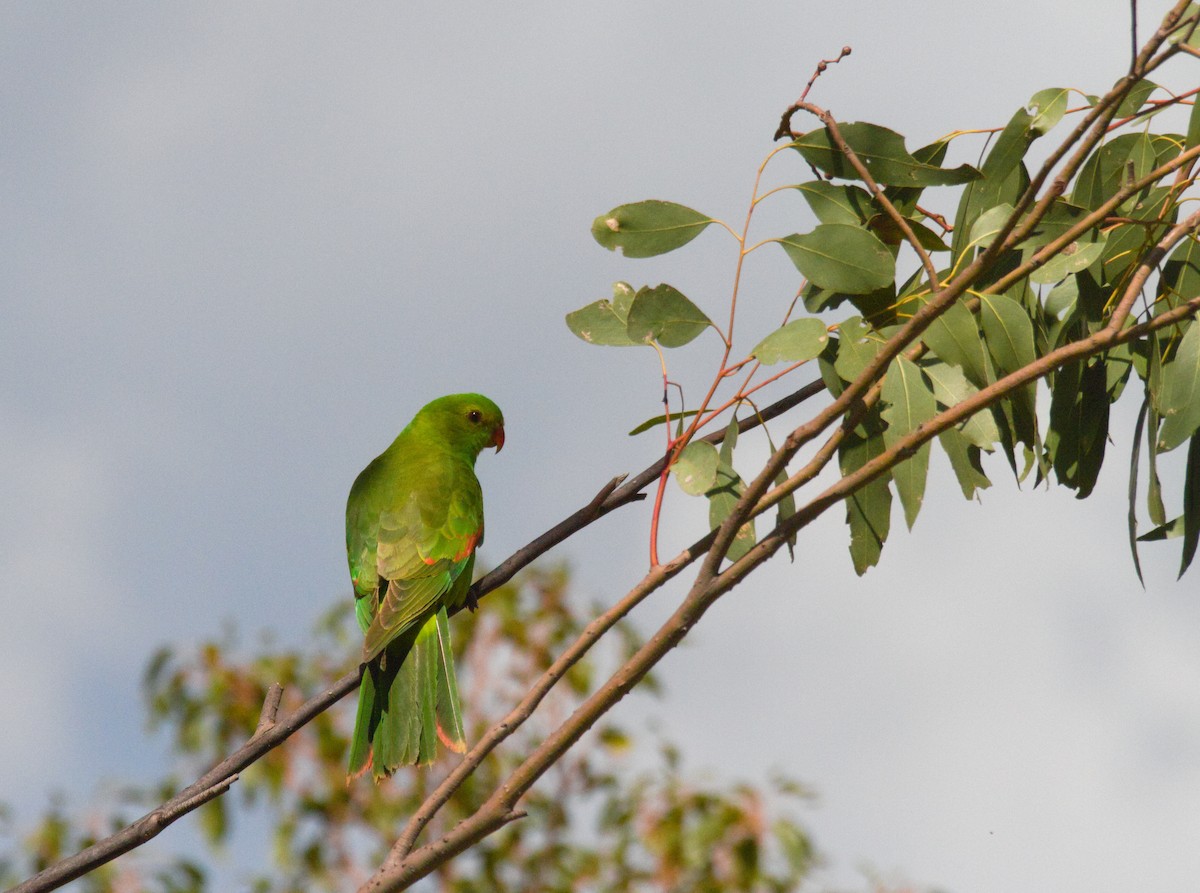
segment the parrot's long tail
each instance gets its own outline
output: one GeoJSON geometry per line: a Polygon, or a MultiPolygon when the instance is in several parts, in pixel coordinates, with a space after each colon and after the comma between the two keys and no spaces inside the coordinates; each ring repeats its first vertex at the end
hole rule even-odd
{"type": "Polygon", "coordinates": [[[429,765],[436,759],[438,738],[447,747],[458,752],[465,751],[465,739],[446,610],[442,608],[420,627],[397,637],[364,671],[360,685],[358,709],[349,762],[350,777],[354,778],[371,770],[376,780],[390,775],[401,765],[429,765]]]}

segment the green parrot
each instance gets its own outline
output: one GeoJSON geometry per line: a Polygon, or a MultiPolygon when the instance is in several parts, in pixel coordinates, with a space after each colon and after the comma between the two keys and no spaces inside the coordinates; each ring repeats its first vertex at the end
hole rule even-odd
{"type": "Polygon", "coordinates": [[[363,664],[356,724],[350,750],[349,769],[351,779],[371,770],[377,782],[402,765],[432,763],[438,739],[458,753],[466,749],[449,635],[447,610],[464,604],[471,581],[476,547],[484,540],[483,495],[473,467],[484,447],[503,448],[505,431],[501,410],[488,398],[472,393],[441,397],[424,406],[387,449],[360,473],[349,492],[346,514],[347,556],[355,593],[357,618],[364,635],[363,664]]]}

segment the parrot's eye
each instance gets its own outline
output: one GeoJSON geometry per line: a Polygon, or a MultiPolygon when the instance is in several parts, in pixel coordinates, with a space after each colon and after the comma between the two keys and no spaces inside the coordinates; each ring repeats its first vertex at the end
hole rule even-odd
{"type": "Polygon", "coordinates": [[[474,424],[479,424],[482,419],[482,413],[478,410],[473,409],[467,413],[467,417],[470,422],[474,424]]]}

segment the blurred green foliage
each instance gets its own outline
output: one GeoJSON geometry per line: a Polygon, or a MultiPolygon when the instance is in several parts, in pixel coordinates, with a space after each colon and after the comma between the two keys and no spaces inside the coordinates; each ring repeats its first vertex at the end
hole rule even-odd
{"type": "MultiPolygon", "coordinates": [[[[793,779],[777,777],[767,789],[691,777],[681,767],[685,747],[609,723],[595,729],[541,780],[521,804],[528,813],[422,882],[418,889],[452,891],[624,891],[628,890],[783,891],[800,889],[816,862],[814,847],[793,812],[807,791],[793,779]]],[[[167,736],[177,767],[170,778],[120,790],[119,803],[82,820],[69,818],[61,803],[53,803],[33,829],[20,832],[0,813],[0,884],[9,885],[119,828],[153,806],[241,744],[255,729],[268,687],[275,681],[286,686],[280,716],[351,668],[360,648],[349,597],[325,614],[304,650],[280,649],[267,640],[246,648],[234,630],[186,651],[163,647],[147,664],[144,682],[150,725],[167,736]]],[[[353,699],[345,699],[243,773],[231,792],[198,810],[200,826],[215,855],[243,824],[255,827],[264,815],[270,828],[269,854],[245,870],[238,887],[262,893],[344,890],[356,886],[378,865],[409,817],[459,757],[449,754],[429,771],[407,770],[378,786],[363,778],[348,785],[344,766],[353,719],[353,699]]],[[[572,595],[565,568],[532,571],[488,596],[477,614],[462,612],[454,621],[469,740],[478,740],[599,610],[572,595]]],[[[598,673],[611,670],[642,642],[637,630],[625,623],[564,679],[526,724],[482,764],[424,833],[429,840],[468,816],[536,744],[593,688],[598,673]]],[[[169,834],[78,881],[78,889],[94,893],[141,890],[159,893],[194,893],[214,889],[215,874],[196,860],[168,854],[169,834]]]]}

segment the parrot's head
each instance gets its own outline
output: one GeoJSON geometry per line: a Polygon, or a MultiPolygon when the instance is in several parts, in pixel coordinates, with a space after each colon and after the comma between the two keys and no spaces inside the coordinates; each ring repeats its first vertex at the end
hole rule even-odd
{"type": "Polygon", "coordinates": [[[480,394],[468,393],[449,395],[432,401],[423,408],[414,419],[414,423],[427,424],[433,427],[445,442],[457,449],[463,449],[474,459],[484,448],[493,447],[498,451],[504,446],[505,436],[503,415],[494,402],[480,394]]]}

